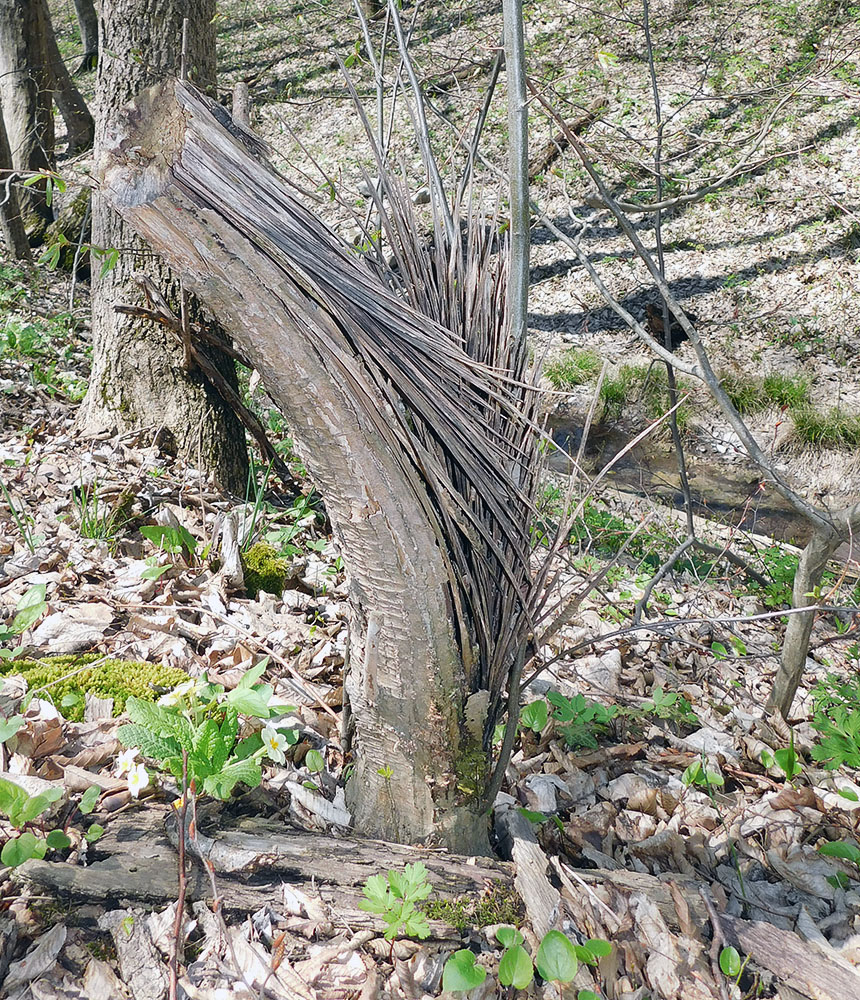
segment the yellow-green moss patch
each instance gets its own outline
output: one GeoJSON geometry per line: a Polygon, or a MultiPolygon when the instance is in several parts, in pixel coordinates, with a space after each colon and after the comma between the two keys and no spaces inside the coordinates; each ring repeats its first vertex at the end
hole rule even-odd
{"type": "Polygon", "coordinates": [[[49,657],[39,660],[24,659],[12,661],[0,661],[0,676],[22,675],[26,681],[29,691],[50,699],[62,712],[65,717],[73,721],[82,721],[84,712],[84,695],[88,693],[100,698],[113,697],[115,716],[123,713],[128,696],[133,696],[152,701],[167,691],[188,680],[188,675],[181,670],[147,662],[106,658],[93,653],[49,657]],[[66,695],[79,696],[77,701],[62,705],[66,695]]]}
{"type": "Polygon", "coordinates": [[[283,592],[291,568],[290,560],[280,556],[274,547],[264,542],[259,542],[241,556],[246,588],[248,595],[255,598],[260,590],[278,596],[283,592]]]}

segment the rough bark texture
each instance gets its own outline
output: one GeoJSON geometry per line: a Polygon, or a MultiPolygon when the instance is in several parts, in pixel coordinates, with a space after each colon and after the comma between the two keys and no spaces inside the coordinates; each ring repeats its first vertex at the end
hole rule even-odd
{"type": "Polygon", "coordinates": [[[43,45],[49,64],[52,81],[52,96],[66,125],[68,150],[69,155],[75,155],[93,146],[95,131],[94,122],[85,102],[73,81],[59,51],[50,16],[47,0],[33,0],[33,4],[40,4],[42,8],[40,22],[44,30],[43,45]]]}
{"type": "MultiPolygon", "coordinates": [[[[5,0],[0,5],[0,99],[15,171],[29,172],[52,168],[54,163],[54,135],[52,111],[51,78],[44,42],[46,35],[42,3],[29,0],[5,0]]],[[[20,205],[31,241],[38,242],[53,214],[46,203],[44,181],[26,188],[19,188],[20,205]]]]}
{"type": "Polygon", "coordinates": [[[316,483],[321,487],[334,530],[348,561],[351,610],[348,692],[353,714],[355,768],[347,790],[357,830],[405,843],[435,838],[468,854],[486,847],[486,821],[466,806],[458,789],[457,766],[464,749],[460,729],[463,682],[462,656],[451,623],[452,576],[422,478],[403,461],[395,418],[380,382],[372,377],[355,342],[376,323],[411,322],[411,337],[419,338],[430,322],[414,313],[296,202],[276,172],[247,152],[248,142],[220,108],[209,109],[197,94],[182,85],[166,83],[142,95],[120,123],[99,164],[103,192],[137,231],[168,259],[209,310],[225,321],[286,417],[316,483]]]}
{"type": "MultiPolygon", "coordinates": [[[[214,393],[199,372],[183,370],[183,353],[175,338],[147,322],[114,312],[114,304],[145,304],[132,276],[139,271],[152,277],[179,314],[179,287],[165,266],[99,196],[93,199],[93,241],[97,246],[122,248],[117,266],[103,276],[93,275],[93,369],[88,393],[81,410],[80,428],[89,433],[110,429],[164,428],[175,440],[180,453],[212,475],[219,485],[241,496],[245,488],[247,472],[244,430],[230,409],[214,393]]],[[[180,71],[183,17],[188,17],[188,71],[204,86],[215,81],[214,0],[160,0],[145,4],[137,0],[114,0],[102,4],[100,12],[101,41],[98,77],[97,150],[105,145],[116,113],[141,89],[180,71]]],[[[220,354],[216,365],[236,385],[233,361],[220,354]]]]}
{"type": "Polygon", "coordinates": [[[81,73],[96,67],[98,55],[98,20],[93,0],[74,0],[76,13],[79,25],[83,50],[81,62],[75,73],[81,73]]]}
{"type": "MultiPolygon", "coordinates": [[[[10,184],[7,197],[5,182],[1,189],[3,202],[0,212],[0,224],[7,253],[15,259],[29,261],[31,256],[16,187],[10,184]]],[[[12,156],[2,114],[0,114],[0,177],[5,179],[12,168],[12,156]]]]}

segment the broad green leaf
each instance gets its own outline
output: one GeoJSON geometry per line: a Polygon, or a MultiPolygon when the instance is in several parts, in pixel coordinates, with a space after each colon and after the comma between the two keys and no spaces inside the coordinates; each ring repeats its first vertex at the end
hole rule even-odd
{"type": "Polygon", "coordinates": [[[153,735],[147,727],[142,725],[122,725],[117,731],[117,737],[125,747],[138,747],[142,756],[160,761],[176,756],[181,757],[182,748],[176,739],[153,735]]]}
{"type": "Polygon", "coordinates": [[[534,971],[531,959],[525,950],[521,945],[515,945],[504,952],[499,967],[499,982],[505,986],[512,986],[517,989],[526,989],[533,979],[534,971]]]}
{"type": "Polygon", "coordinates": [[[545,936],[540,944],[535,961],[535,965],[542,978],[548,981],[564,983],[570,982],[575,976],[578,966],[578,961],[573,943],[562,933],[552,929],[545,936]]]}
{"type": "Polygon", "coordinates": [[[418,910],[413,910],[406,919],[404,925],[404,933],[409,936],[425,939],[430,936],[430,927],[425,914],[418,910]]]}
{"type": "Polygon", "coordinates": [[[0,778],[0,811],[11,819],[13,815],[17,816],[18,812],[23,808],[29,798],[28,794],[19,785],[4,778],[0,778]]]}
{"type": "Polygon", "coordinates": [[[265,657],[255,665],[247,670],[240,679],[234,690],[250,690],[261,678],[268,664],[269,657],[265,657]]]}
{"type": "Polygon", "coordinates": [[[97,785],[92,785],[83,792],[78,807],[81,813],[85,815],[91,813],[101,793],[101,788],[97,785]]]}
{"type": "Polygon", "coordinates": [[[18,836],[7,841],[0,852],[0,862],[9,867],[15,867],[33,858],[43,859],[47,848],[46,842],[27,830],[18,836]]]}
{"type": "Polygon", "coordinates": [[[214,719],[208,718],[195,731],[193,737],[193,753],[210,761],[214,759],[220,739],[220,733],[218,724],[214,719]]]}
{"type": "Polygon", "coordinates": [[[496,933],[497,939],[504,948],[512,948],[523,944],[524,938],[518,929],[509,925],[502,925],[497,928],[496,933]]]}
{"type": "Polygon", "coordinates": [[[855,802],[860,801],[857,794],[852,789],[845,787],[837,788],[837,794],[849,801],[855,802]]]}
{"type": "Polygon", "coordinates": [[[612,944],[604,939],[590,939],[585,942],[584,947],[590,951],[594,955],[598,957],[605,957],[611,954],[612,948],[612,944]]]}
{"type": "Polygon", "coordinates": [[[55,829],[47,834],[46,841],[48,847],[55,850],[63,850],[67,848],[71,845],[71,841],[67,834],[61,830],[55,829]]]}
{"type": "Polygon", "coordinates": [[[443,990],[455,992],[466,992],[480,985],[486,977],[486,969],[475,964],[475,955],[468,949],[462,949],[453,953],[446,962],[443,971],[442,984],[443,990]]]}
{"type": "Polygon", "coordinates": [[[601,998],[596,994],[593,991],[584,989],[579,991],[577,995],[577,1000],[601,1000],[601,998]]]}
{"type": "Polygon", "coordinates": [[[855,864],[860,865],[860,849],[857,845],[846,842],[829,842],[818,847],[818,852],[824,856],[840,858],[853,862],[855,864]]]}
{"type": "Polygon", "coordinates": [[[19,601],[17,605],[18,610],[11,625],[11,630],[16,634],[22,633],[42,615],[46,609],[45,595],[46,591],[46,584],[39,584],[29,588],[19,601]]]}
{"type": "Polygon", "coordinates": [[[92,823],[85,834],[85,837],[88,842],[96,842],[104,833],[104,827],[96,823],[92,823]]]}
{"type": "Polygon", "coordinates": [[[547,702],[543,699],[531,703],[523,708],[520,714],[520,721],[522,725],[530,729],[536,733],[539,733],[546,727],[548,719],[548,713],[547,702]]]}
{"type": "Polygon", "coordinates": [[[325,762],[321,753],[317,750],[311,748],[306,755],[304,763],[310,772],[315,773],[323,771],[325,767],[325,762]]]}
{"type": "Polygon", "coordinates": [[[24,717],[17,715],[7,719],[0,720],[0,743],[3,743],[14,735],[21,727],[24,723],[24,717]]]}
{"type": "Polygon", "coordinates": [[[729,978],[735,978],[740,975],[741,967],[741,961],[739,953],[734,947],[729,946],[722,949],[719,956],[719,965],[722,972],[729,978]]]}
{"type": "Polygon", "coordinates": [[[238,712],[259,718],[269,719],[269,712],[268,703],[274,690],[271,685],[265,684],[250,688],[245,688],[238,686],[227,695],[227,703],[235,708],[238,712]]]}
{"type": "Polygon", "coordinates": [[[227,764],[221,771],[206,778],[204,782],[204,791],[214,797],[225,800],[229,797],[237,783],[242,783],[251,788],[257,787],[261,781],[261,770],[257,760],[234,760],[227,764]]]}
{"type": "Polygon", "coordinates": [[[50,788],[35,796],[31,796],[26,803],[19,811],[17,821],[13,825],[20,826],[32,821],[48,811],[51,805],[62,797],[63,793],[60,788],[50,788]]]}

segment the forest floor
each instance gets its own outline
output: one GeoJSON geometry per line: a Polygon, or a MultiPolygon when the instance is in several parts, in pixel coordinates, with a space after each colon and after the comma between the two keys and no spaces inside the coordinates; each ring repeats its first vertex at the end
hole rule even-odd
{"type": "MultiPolygon", "coordinates": [[[[581,611],[541,651],[554,664],[533,679],[505,788],[547,857],[564,927],[578,940],[607,939],[614,954],[580,967],[572,989],[620,999],[720,997],[860,997],[860,847],[860,689],[856,562],[848,551],[831,567],[822,602],[841,609],[819,615],[790,726],[761,714],[778,661],[798,549],[764,533],[769,493],[702,389],[689,383],[682,429],[700,499],[698,529],[714,546],[729,546],[767,581],[755,584],[738,567],[695,557],[676,567],[651,594],[647,630],[630,630],[634,604],[684,532],[663,437],[611,489],[596,488],[578,518],[558,592],[582,591],[581,611]],[[736,492],[713,503],[719,480],[732,480],[736,492]],[[743,968],[720,950],[736,941],[743,968]]],[[[162,449],[157,429],[84,441],[75,432],[75,408],[86,389],[90,354],[87,286],[41,268],[36,279],[5,263],[0,271],[0,462],[0,611],[8,625],[28,593],[39,615],[5,645],[23,647],[0,692],[0,713],[15,717],[22,657],[71,656],[49,677],[28,660],[35,695],[0,753],[2,769],[49,782],[63,796],[44,817],[71,841],[18,871],[1,871],[3,962],[14,959],[3,996],[165,996],[176,901],[141,894],[117,872],[115,892],[56,904],[50,887],[60,868],[97,872],[128,832],[170,812],[176,781],[153,774],[137,799],[116,765],[121,746],[108,697],[125,697],[135,673],[161,691],[187,675],[235,690],[247,668],[264,660],[271,704],[294,706],[272,718],[291,738],[285,762],[264,764],[261,787],[238,797],[224,815],[277,817],[289,831],[346,832],[338,722],[347,631],[345,554],[329,536],[325,513],[282,422],[252,377],[246,392],[302,487],[297,497],[258,467],[244,499],[219,495],[193,468],[162,449]],[[239,585],[219,540],[230,520],[246,553],[261,540],[277,549],[281,580],[253,596],[239,585]],[[116,668],[117,659],[178,670],[152,679],[141,666],[116,668]],[[92,781],[103,790],[87,814],[80,802],[92,781]]],[[[695,313],[715,364],[746,401],[749,422],[796,488],[820,502],[843,506],[860,488],[860,171],[856,8],[841,3],[747,3],[742,25],[734,5],[652,4],[653,43],[667,124],[668,193],[677,197],[749,159],[752,169],[701,200],[667,211],[662,228],[667,278],[674,294],[695,313]]],[[[491,925],[512,920],[465,898],[435,909],[430,940],[383,942],[383,926],[292,878],[292,889],[257,908],[225,889],[226,930],[201,910],[181,928],[188,964],[180,979],[187,996],[437,996],[447,955],[468,946],[490,974],[472,996],[495,996],[501,947],[491,925]]],[[[352,59],[361,28],[339,3],[286,9],[249,0],[219,14],[220,88],[250,82],[256,129],[272,144],[279,169],[318,197],[317,210],[352,243],[367,205],[359,190],[374,164],[333,53],[348,60],[360,94],[375,100],[367,62],[352,59]]],[[[536,355],[547,358],[547,406],[553,425],[574,436],[607,360],[590,461],[595,469],[661,408],[665,383],[599,295],[569,248],[534,227],[530,329],[536,355]]],[[[555,3],[528,8],[526,32],[536,79],[566,121],[604,99],[600,120],[583,134],[609,185],[626,200],[652,195],[653,109],[644,43],[618,4],[555,3]]],[[[432,133],[440,151],[471,130],[501,30],[497,5],[431,4],[418,10],[413,35],[417,68],[430,96],[432,133]]],[[[583,165],[566,149],[536,175],[533,193],[542,210],[563,232],[576,233],[613,296],[640,318],[656,289],[605,209],[595,209],[583,165]]],[[[494,200],[505,135],[502,87],[489,113],[480,177],[494,200]]],[[[425,187],[401,101],[393,134],[410,190],[425,187]]],[[[558,516],[566,479],[560,469],[547,478],[542,517],[558,516]]],[[[545,913],[528,897],[519,923],[533,952],[545,913]]],[[[73,59],[71,4],[55,4],[60,43],[73,59]]],[[[534,104],[534,151],[557,130],[534,104]]],[[[637,231],[652,249],[655,229],[643,216],[637,231]]],[[[265,869],[268,855],[260,849],[246,871],[265,869]]],[[[444,160],[448,172],[464,162],[456,151],[444,160]]],[[[437,904],[447,886],[432,878],[437,904]]]]}

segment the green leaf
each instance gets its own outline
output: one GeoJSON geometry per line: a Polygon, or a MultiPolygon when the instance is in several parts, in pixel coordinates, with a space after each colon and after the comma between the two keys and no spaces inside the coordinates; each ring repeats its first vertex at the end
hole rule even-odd
{"type": "Polygon", "coordinates": [[[860,849],[857,845],[846,842],[839,841],[826,843],[818,847],[818,852],[822,855],[830,857],[834,857],[850,861],[856,865],[860,865],[860,849]]]}
{"type": "Polygon", "coordinates": [[[578,966],[578,962],[574,945],[565,935],[558,931],[550,930],[540,943],[535,961],[536,968],[544,980],[565,983],[570,982],[575,976],[578,966]]]}
{"type": "Polygon", "coordinates": [[[56,829],[48,833],[46,839],[46,843],[49,848],[56,850],[63,850],[67,848],[71,845],[71,841],[67,834],[61,830],[56,829]]]}
{"type": "Polygon", "coordinates": [[[18,813],[18,821],[13,825],[20,826],[32,821],[48,811],[51,805],[63,796],[63,791],[58,788],[50,788],[35,796],[31,796],[18,813]]]}
{"type": "Polygon", "coordinates": [[[722,949],[719,956],[719,965],[722,972],[729,978],[735,978],[739,976],[741,971],[742,966],[740,956],[738,952],[734,947],[729,946],[722,949]]]}
{"type": "Polygon", "coordinates": [[[517,928],[509,925],[502,925],[497,928],[496,933],[497,939],[504,948],[512,948],[523,944],[524,940],[523,936],[517,928]]]}
{"type": "Polygon", "coordinates": [[[0,743],[3,743],[14,735],[21,727],[24,723],[24,718],[18,714],[8,719],[4,719],[0,720],[0,743]]]}
{"type": "Polygon", "coordinates": [[[91,813],[101,793],[101,788],[97,785],[92,785],[83,792],[78,807],[81,813],[85,815],[91,813]]]}
{"type": "Polygon", "coordinates": [[[409,936],[425,939],[431,935],[430,927],[425,914],[418,910],[414,910],[404,921],[404,933],[409,936]]]}
{"type": "Polygon", "coordinates": [[[365,899],[359,903],[359,908],[367,912],[380,914],[388,911],[391,897],[388,882],[384,876],[374,875],[368,878],[363,888],[365,899]]]}
{"type": "Polygon", "coordinates": [[[193,755],[212,761],[221,741],[219,726],[214,719],[208,718],[195,731],[193,737],[193,755]]]}
{"type": "Polygon", "coordinates": [[[46,603],[45,599],[46,589],[46,584],[39,584],[30,587],[17,603],[17,612],[11,625],[11,629],[15,635],[22,633],[42,615],[46,609],[46,603]]]}
{"type": "Polygon", "coordinates": [[[548,711],[547,702],[543,699],[532,702],[525,706],[520,713],[520,720],[521,724],[536,733],[540,733],[546,726],[548,721],[548,711]]]}
{"type": "Polygon", "coordinates": [[[728,651],[725,645],[719,642],[715,641],[711,643],[711,649],[717,660],[722,660],[728,658],[728,651]]]}
{"type": "Polygon", "coordinates": [[[443,990],[455,992],[466,992],[480,985],[486,977],[486,969],[475,964],[475,955],[468,949],[462,949],[453,953],[446,962],[443,971],[442,984],[443,990]]]}
{"type": "Polygon", "coordinates": [[[96,823],[92,823],[85,834],[85,839],[91,843],[96,842],[104,833],[104,827],[96,823]]]}
{"type": "Polygon", "coordinates": [[[512,986],[517,989],[526,989],[533,979],[534,971],[532,961],[525,949],[520,945],[515,945],[504,952],[499,967],[499,982],[505,986],[512,986]]]}
{"type": "Polygon", "coordinates": [[[145,727],[154,735],[174,738],[182,748],[189,752],[193,752],[194,732],[188,720],[180,714],[176,708],[171,706],[160,706],[145,700],[132,696],[127,699],[126,708],[133,723],[145,727]]]}
{"type": "Polygon", "coordinates": [[[601,1000],[601,998],[596,994],[593,991],[584,989],[579,991],[577,995],[577,1000],[601,1000]]]}
{"type": "Polygon", "coordinates": [[[267,656],[262,659],[254,666],[250,668],[243,674],[234,690],[250,690],[260,679],[264,673],[269,661],[269,657],[267,656]]]}
{"type": "Polygon", "coordinates": [[[529,810],[523,807],[518,809],[520,814],[530,822],[536,824],[545,822],[548,817],[541,812],[529,810]]]}
{"type": "Polygon", "coordinates": [[[803,771],[803,769],[797,758],[793,745],[788,747],[776,750],[773,755],[775,761],[786,776],[790,780],[803,771]]]}
{"type": "Polygon", "coordinates": [[[227,694],[227,703],[243,714],[267,720],[270,716],[268,703],[273,693],[273,686],[266,684],[261,684],[251,688],[245,688],[238,686],[227,694]]]}
{"type": "Polygon", "coordinates": [[[137,747],[140,751],[142,756],[163,762],[170,757],[181,756],[182,748],[176,739],[153,735],[147,727],[140,725],[122,725],[117,731],[117,737],[125,747],[137,747]]]}
{"type": "Polygon", "coordinates": [[[307,753],[304,761],[305,765],[311,773],[315,773],[323,771],[325,767],[325,762],[321,753],[318,750],[312,749],[307,753]]]}
{"type": "Polygon", "coordinates": [[[242,783],[251,788],[257,787],[261,782],[261,772],[259,762],[255,760],[244,759],[240,760],[233,760],[229,763],[218,773],[205,778],[204,783],[204,792],[222,800],[228,799],[237,783],[242,783]]]}
{"type": "Polygon", "coordinates": [[[47,848],[46,842],[32,833],[27,831],[7,841],[0,852],[0,862],[9,867],[15,867],[33,858],[43,859],[47,848]]]}
{"type": "Polygon", "coordinates": [[[851,789],[846,787],[836,788],[837,794],[849,801],[855,802],[860,801],[857,794],[851,789]]]}
{"type": "Polygon", "coordinates": [[[19,785],[4,778],[0,778],[0,811],[10,818],[17,815],[29,799],[29,795],[19,785]]]}
{"type": "Polygon", "coordinates": [[[593,955],[597,957],[605,957],[611,954],[612,948],[612,944],[604,939],[590,939],[585,942],[584,947],[593,955]]]}

